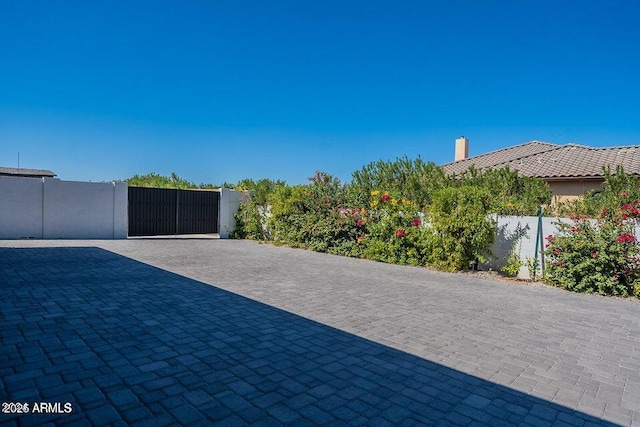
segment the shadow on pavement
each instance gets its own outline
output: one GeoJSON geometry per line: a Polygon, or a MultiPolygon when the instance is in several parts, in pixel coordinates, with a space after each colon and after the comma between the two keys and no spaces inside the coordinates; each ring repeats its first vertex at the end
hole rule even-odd
{"type": "Polygon", "coordinates": [[[64,412],[64,403],[71,403],[71,414],[0,415],[0,425],[31,425],[51,422],[57,425],[131,424],[136,425],[277,425],[492,425],[616,425],[588,415],[449,368],[232,293],[95,247],[0,249],[0,397],[3,402],[26,402],[32,410],[34,402],[61,403],[47,409],[64,412]]]}

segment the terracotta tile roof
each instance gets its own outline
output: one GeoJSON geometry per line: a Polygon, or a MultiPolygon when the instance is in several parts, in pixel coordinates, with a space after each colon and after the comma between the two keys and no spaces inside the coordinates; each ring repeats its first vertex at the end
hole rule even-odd
{"type": "Polygon", "coordinates": [[[603,167],[610,166],[613,172],[618,165],[624,166],[625,172],[640,176],[640,146],[595,147],[573,144],[561,145],[534,141],[528,143],[515,146],[469,158],[464,160],[443,165],[443,167],[448,174],[459,174],[473,165],[478,169],[509,167],[513,170],[517,170],[521,175],[552,179],[573,178],[592,178],[603,177],[603,167]]]}
{"type": "Polygon", "coordinates": [[[0,167],[0,176],[7,176],[30,177],[56,177],[56,174],[49,170],[36,169],[18,168],[0,167]]]}

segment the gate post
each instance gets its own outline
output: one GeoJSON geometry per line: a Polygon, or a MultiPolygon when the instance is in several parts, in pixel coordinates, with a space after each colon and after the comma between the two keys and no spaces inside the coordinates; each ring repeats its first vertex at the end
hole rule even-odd
{"type": "Polygon", "coordinates": [[[230,234],[235,228],[235,220],[234,215],[239,209],[242,192],[224,188],[220,188],[219,215],[219,235],[221,239],[228,239],[230,234]]]}

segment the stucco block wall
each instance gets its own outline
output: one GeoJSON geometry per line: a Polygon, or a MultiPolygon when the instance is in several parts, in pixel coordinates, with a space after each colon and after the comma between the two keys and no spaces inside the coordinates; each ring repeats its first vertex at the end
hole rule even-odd
{"type": "Polygon", "coordinates": [[[236,224],[234,216],[237,211],[238,211],[244,192],[223,188],[220,189],[219,220],[219,234],[220,238],[225,239],[229,238],[230,233],[235,229],[236,224]]]}
{"type": "Polygon", "coordinates": [[[114,214],[113,237],[115,239],[126,239],[128,235],[128,187],[126,183],[122,182],[116,182],[114,185],[114,214]]]}
{"type": "MultiPolygon", "coordinates": [[[[493,255],[483,266],[484,269],[500,270],[507,262],[510,252],[514,246],[523,264],[518,275],[518,278],[529,279],[529,271],[526,263],[529,258],[535,258],[536,234],[538,230],[538,217],[534,216],[497,216],[497,233],[494,243],[490,249],[493,255]]],[[[547,217],[542,217],[542,230],[543,236],[557,233],[557,228],[556,223],[559,218],[547,217]]],[[[545,241],[543,240],[538,243],[544,248],[545,241]]]]}
{"type": "Polygon", "coordinates": [[[43,213],[43,186],[42,179],[36,178],[8,177],[0,177],[0,239],[27,238],[42,238],[43,213]]]}
{"type": "Polygon", "coordinates": [[[58,239],[114,239],[127,237],[127,185],[122,183],[97,183],[66,181],[50,178],[3,178],[0,182],[0,238],[8,239],[31,238],[58,239]]]}

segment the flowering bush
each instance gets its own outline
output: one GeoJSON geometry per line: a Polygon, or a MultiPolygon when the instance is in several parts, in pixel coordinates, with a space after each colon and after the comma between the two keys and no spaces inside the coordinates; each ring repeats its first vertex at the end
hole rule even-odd
{"type": "Polygon", "coordinates": [[[482,255],[492,241],[495,231],[494,224],[486,219],[489,199],[487,191],[470,186],[453,187],[435,192],[432,207],[425,216],[417,203],[402,196],[401,192],[374,189],[368,194],[366,204],[359,203],[359,198],[353,199],[348,186],[341,185],[339,181],[326,173],[317,172],[307,185],[287,186],[272,182],[260,193],[263,205],[258,204],[257,197],[245,203],[236,216],[238,223],[236,237],[271,239],[274,243],[342,255],[364,258],[397,264],[428,265],[451,271],[467,269],[472,261],[482,255]]]}
{"type": "Polygon", "coordinates": [[[361,209],[345,209],[344,187],[340,184],[339,180],[325,173],[317,172],[315,176],[309,179],[309,184],[289,187],[282,187],[276,188],[269,198],[271,206],[271,216],[268,220],[268,228],[272,236],[274,243],[309,249],[316,251],[351,256],[359,256],[360,249],[357,243],[358,238],[363,232],[364,225],[367,219],[361,209]]]}
{"type": "Polygon", "coordinates": [[[399,264],[424,265],[428,262],[427,245],[428,231],[422,224],[421,215],[416,204],[406,199],[400,199],[397,195],[375,189],[371,194],[370,210],[366,219],[366,233],[358,240],[362,250],[362,256],[369,259],[399,264]]]}
{"type": "Polygon", "coordinates": [[[546,253],[548,260],[546,271],[546,280],[552,284],[571,290],[581,292],[596,292],[603,295],[640,296],[640,246],[634,235],[634,228],[640,216],[640,201],[628,203],[617,209],[603,209],[598,219],[590,220],[585,216],[573,217],[570,224],[560,222],[557,236],[547,236],[546,253]]]}

